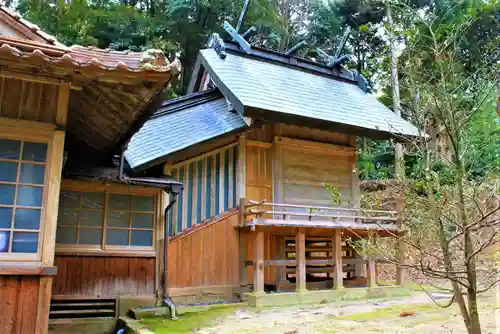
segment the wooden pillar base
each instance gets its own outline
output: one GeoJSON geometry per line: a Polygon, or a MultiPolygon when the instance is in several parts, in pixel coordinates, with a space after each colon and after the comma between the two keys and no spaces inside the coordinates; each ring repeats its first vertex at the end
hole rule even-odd
{"type": "Polygon", "coordinates": [[[254,243],[254,280],[253,284],[254,288],[254,293],[261,294],[265,293],[264,290],[264,232],[260,231],[257,231],[254,243]]]}
{"type": "Polygon", "coordinates": [[[296,235],[296,263],[297,261],[296,270],[296,292],[303,292],[307,291],[306,282],[306,267],[305,244],[305,232],[299,229],[296,235]]]}
{"type": "Polygon", "coordinates": [[[367,271],[368,275],[367,280],[368,287],[372,288],[378,286],[377,283],[376,264],[372,256],[368,258],[367,267],[367,271]]]}
{"type": "Polygon", "coordinates": [[[335,228],[334,233],[332,240],[334,266],[333,281],[333,289],[338,290],[343,289],[343,275],[342,252],[342,245],[341,230],[335,228]]]}

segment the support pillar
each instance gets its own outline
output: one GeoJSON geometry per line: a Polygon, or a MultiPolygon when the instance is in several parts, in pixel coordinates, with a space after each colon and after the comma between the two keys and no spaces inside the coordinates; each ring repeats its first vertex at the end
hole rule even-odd
{"type": "Polygon", "coordinates": [[[307,290],[306,283],[306,267],[305,244],[305,232],[299,228],[296,235],[296,292],[302,292],[307,290]]]}
{"type": "Polygon", "coordinates": [[[253,281],[254,289],[254,293],[264,293],[264,233],[261,231],[257,231],[256,236],[254,242],[254,283],[253,281]]]}
{"type": "MultiPolygon", "coordinates": [[[[396,210],[398,215],[398,219],[396,222],[396,227],[400,230],[402,225],[405,202],[404,195],[400,193],[397,200],[396,205],[396,210]]],[[[397,243],[397,259],[400,264],[404,264],[406,246],[404,242],[400,239],[402,236],[400,233],[397,243]]],[[[396,268],[396,285],[404,285],[405,282],[406,270],[403,266],[399,265],[396,268]]]]}
{"type": "Polygon", "coordinates": [[[333,289],[337,290],[339,289],[343,289],[343,275],[342,252],[342,248],[341,229],[335,229],[334,234],[332,240],[332,250],[334,263],[333,282],[333,289]]]}
{"type": "MultiPolygon", "coordinates": [[[[367,281],[368,287],[372,288],[373,287],[377,287],[377,281],[376,264],[375,259],[373,255],[368,256],[367,267],[367,281]]],[[[370,242],[374,242],[371,239],[370,242]]]]}
{"type": "Polygon", "coordinates": [[[362,256],[356,252],[355,253],[355,257],[356,261],[354,266],[355,272],[354,270],[354,274],[356,278],[361,278],[365,277],[365,262],[362,256]]]}

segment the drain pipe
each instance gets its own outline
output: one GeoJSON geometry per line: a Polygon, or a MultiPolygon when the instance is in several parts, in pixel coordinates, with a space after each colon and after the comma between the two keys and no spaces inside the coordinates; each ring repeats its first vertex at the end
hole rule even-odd
{"type": "Polygon", "coordinates": [[[163,284],[164,288],[163,289],[164,297],[163,301],[167,306],[170,310],[170,314],[172,319],[177,319],[175,306],[172,300],[168,294],[168,244],[169,246],[168,233],[169,225],[168,218],[168,214],[171,209],[177,201],[178,192],[171,192],[170,194],[171,198],[169,203],[164,212],[164,246],[164,263],[163,284]]]}

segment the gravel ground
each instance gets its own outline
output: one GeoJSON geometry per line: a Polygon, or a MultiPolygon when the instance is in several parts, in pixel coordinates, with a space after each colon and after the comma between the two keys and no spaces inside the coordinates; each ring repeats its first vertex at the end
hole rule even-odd
{"type": "MultiPolygon", "coordinates": [[[[235,313],[214,321],[212,326],[198,330],[197,334],[234,333],[242,334],[249,333],[255,334],[260,333],[298,334],[307,333],[466,333],[457,305],[444,309],[435,306],[425,293],[417,293],[410,297],[390,300],[374,300],[326,304],[296,307],[269,308],[258,311],[250,308],[240,308],[235,313]],[[408,312],[407,316],[402,317],[402,312],[408,312]]],[[[483,333],[500,334],[500,314],[498,293],[492,292],[488,295],[480,298],[480,311],[483,333]]],[[[435,295],[444,302],[448,299],[441,296],[435,295]]]]}

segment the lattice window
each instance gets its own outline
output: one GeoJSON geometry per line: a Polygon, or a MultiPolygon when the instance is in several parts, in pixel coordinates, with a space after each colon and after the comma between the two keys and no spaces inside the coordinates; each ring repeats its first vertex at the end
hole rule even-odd
{"type": "Polygon", "coordinates": [[[42,217],[42,208],[45,176],[48,144],[20,140],[0,139],[0,255],[24,254],[26,258],[38,258],[40,228],[42,217]]]}
{"type": "Polygon", "coordinates": [[[115,193],[68,191],[61,191],[60,206],[58,217],[58,227],[56,241],[57,245],[79,245],[106,250],[123,249],[154,249],[154,233],[155,201],[153,196],[120,194],[115,193]]]}

